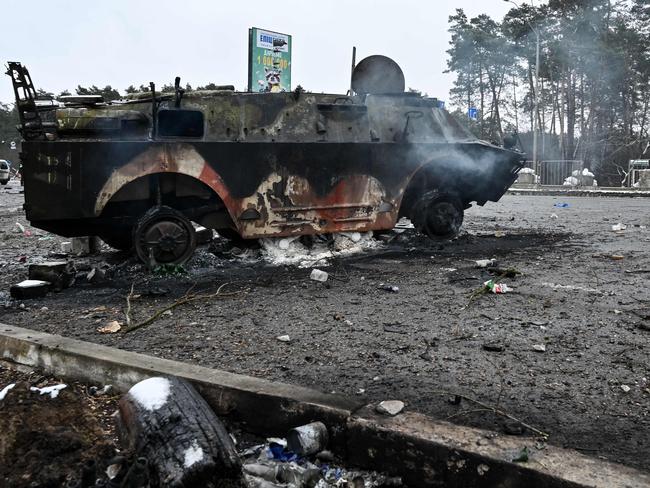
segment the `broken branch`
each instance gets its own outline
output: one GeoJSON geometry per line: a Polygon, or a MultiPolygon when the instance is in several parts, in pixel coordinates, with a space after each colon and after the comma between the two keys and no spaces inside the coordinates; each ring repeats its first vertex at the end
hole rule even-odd
{"type": "Polygon", "coordinates": [[[225,283],[218,287],[216,292],[209,294],[192,295],[188,294],[185,295],[170,305],[159,310],[147,319],[134,325],[128,326],[123,329],[123,333],[128,333],[143,327],[152,323],[162,316],[165,312],[170,311],[179,306],[185,304],[200,300],[204,300],[213,298],[234,296],[245,290],[228,293],[221,293],[221,291],[225,286],[231,283],[225,283]]]}
{"type": "Polygon", "coordinates": [[[529,424],[515,417],[498,407],[493,406],[465,395],[440,391],[436,391],[435,394],[447,397],[447,396],[454,395],[477,405],[483,409],[491,411],[495,414],[509,419],[520,424],[520,425],[541,437],[545,439],[549,437],[549,434],[532,426],[529,424]]]}

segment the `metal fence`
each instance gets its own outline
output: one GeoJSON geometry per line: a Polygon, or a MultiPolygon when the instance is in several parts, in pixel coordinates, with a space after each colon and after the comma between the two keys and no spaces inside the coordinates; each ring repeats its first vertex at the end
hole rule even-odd
{"type": "Polygon", "coordinates": [[[562,186],[566,178],[572,176],[572,174],[575,170],[582,172],[584,166],[584,162],[580,160],[547,160],[543,161],[539,161],[539,167],[540,185],[556,186],[562,186]]]}

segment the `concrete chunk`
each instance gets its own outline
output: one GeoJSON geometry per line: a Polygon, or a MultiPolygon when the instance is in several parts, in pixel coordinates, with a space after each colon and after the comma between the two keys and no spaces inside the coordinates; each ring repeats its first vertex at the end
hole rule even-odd
{"type": "Polygon", "coordinates": [[[28,270],[28,276],[30,280],[41,280],[51,283],[52,287],[55,291],[60,291],[65,288],[69,287],[74,283],[76,271],[74,265],[71,261],[49,261],[47,262],[30,264],[28,270]]]}
{"type": "Polygon", "coordinates": [[[25,280],[10,287],[10,293],[11,297],[21,300],[28,299],[44,297],[51,288],[51,283],[41,280],[33,280],[25,280]]]}

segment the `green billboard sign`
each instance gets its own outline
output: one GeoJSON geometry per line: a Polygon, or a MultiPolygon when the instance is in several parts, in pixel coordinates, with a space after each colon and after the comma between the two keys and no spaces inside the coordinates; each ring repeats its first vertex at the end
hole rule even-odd
{"type": "Polygon", "coordinates": [[[257,28],[249,28],[249,35],[248,91],[259,92],[280,92],[291,91],[291,56],[292,40],[290,35],[265,30],[257,28]]]}

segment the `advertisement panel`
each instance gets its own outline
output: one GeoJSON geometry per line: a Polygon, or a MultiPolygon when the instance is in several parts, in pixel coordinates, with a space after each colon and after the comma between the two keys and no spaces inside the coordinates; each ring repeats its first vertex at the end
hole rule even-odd
{"type": "Polygon", "coordinates": [[[249,28],[249,35],[248,91],[259,92],[278,92],[291,91],[291,56],[292,40],[290,35],[270,31],[257,28],[249,28]]]}

